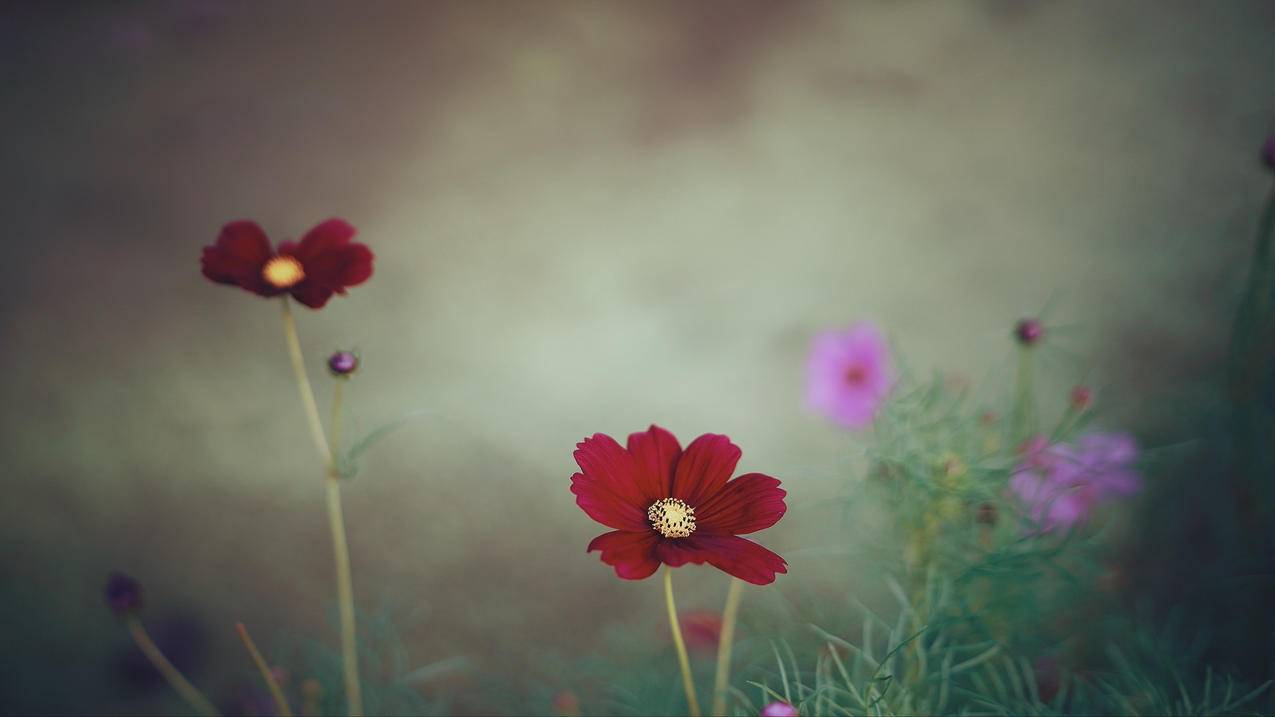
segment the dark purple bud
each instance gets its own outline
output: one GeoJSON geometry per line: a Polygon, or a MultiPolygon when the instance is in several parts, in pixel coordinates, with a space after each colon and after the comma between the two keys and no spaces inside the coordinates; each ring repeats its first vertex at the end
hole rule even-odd
{"type": "Polygon", "coordinates": [[[348,351],[337,351],[331,355],[328,361],[328,366],[332,374],[336,376],[347,376],[353,373],[357,369],[359,361],[358,357],[355,353],[348,351]]]}
{"type": "Polygon", "coordinates": [[[124,616],[137,611],[141,606],[141,586],[133,577],[113,571],[108,578],[105,590],[106,601],[114,613],[120,616],[124,616]]]}
{"type": "Polygon", "coordinates": [[[1032,318],[1026,318],[1019,321],[1016,326],[1014,332],[1016,338],[1023,346],[1031,346],[1038,342],[1042,337],[1044,333],[1043,325],[1036,319],[1032,318]]]}
{"type": "Polygon", "coordinates": [[[1262,159],[1269,168],[1275,169],[1275,133],[1266,139],[1266,141],[1263,146],[1262,155],[1262,159]]]}

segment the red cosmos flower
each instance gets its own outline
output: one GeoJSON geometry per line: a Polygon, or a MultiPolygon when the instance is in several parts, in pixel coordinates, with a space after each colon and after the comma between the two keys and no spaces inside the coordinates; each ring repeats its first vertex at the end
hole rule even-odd
{"type": "Polygon", "coordinates": [[[638,580],[651,576],[662,563],[676,568],[687,563],[709,564],[750,583],[761,585],[773,583],[776,573],[786,573],[786,563],[780,556],[738,535],[759,531],[775,524],[785,514],[784,492],[777,479],[754,472],[729,480],[742,453],[725,435],[705,434],[694,440],[684,452],[673,434],[652,424],[648,431],[629,435],[626,451],[612,437],[598,433],[578,444],[574,456],[582,472],[572,475],[572,491],[577,497],[577,504],[593,519],[616,530],[593,539],[586,551],[601,550],[601,559],[623,579],[638,580]]]}
{"type": "Polygon", "coordinates": [[[299,302],[314,309],[322,308],[334,293],[345,295],[346,288],[366,281],[372,274],[373,254],[367,246],[351,241],[356,229],[344,220],[334,218],[321,223],[306,233],[300,242],[282,241],[276,253],[262,228],[250,221],[231,222],[223,227],[215,244],[204,248],[201,261],[203,274],[213,282],[234,285],[267,298],[288,292],[299,302]]]}

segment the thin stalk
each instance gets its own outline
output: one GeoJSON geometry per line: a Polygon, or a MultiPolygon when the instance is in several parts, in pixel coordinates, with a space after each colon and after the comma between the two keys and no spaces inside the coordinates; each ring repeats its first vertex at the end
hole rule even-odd
{"type": "Polygon", "coordinates": [[[671,574],[672,568],[666,566],[664,577],[664,589],[669,619],[682,677],[683,684],[691,717],[700,717],[701,713],[695,690],[687,652],[678,618],[673,594],[671,574]]]}
{"type": "MultiPolygon", "coordinates": [[[[295,323],[286,295],[282,301],[285,338],[315,446],[326,466],[327,504],[333,547],[341,628],[344,678],[350,717],[362,717],[363,713],[359,672],[349,555],[342,511],[337,461],[324,433],[313,391],[305,367],[295,323]]],[[[334,415],[339,415],[339,401],[334,401],[334,415]]],[[[339,434],[339,428],[335,427],[334,435],[339,434]]]]}
{"type": "Polygon", "coordinates": [[[261,653],[250,636],[244,624],[236,622],[236,631],[254,663],[260,672],[275,703],[278,714],[282,717],[293,717],[293,712],[282,690],[261,653]]]}
{"type": "Polygon", "coordinates": [[[219,717],[220,713],[210,700],[188,681],[166,657],[154,642],[140,621],[134,616],[129,616],[126,621],[127,628],[138,647],[177,693],[198,713],[207,717],[219,717]]]}
{"type": "Polygon", "coordinates": [[[331,452],[322,425],[316,401],[305,366],[295,321],[289,300],[286,295],[281,300],[285,337],[293,369],[315,446],[325,463],[331,460],[331,452]]]}
{"type": "Polygon", "coordinates": [[[742,581],[732,576],[722,618],[722,627],[719,639],[711,714],[716,717],[726,715],[726,703],[735,627],[742,594],[742,581]]]}

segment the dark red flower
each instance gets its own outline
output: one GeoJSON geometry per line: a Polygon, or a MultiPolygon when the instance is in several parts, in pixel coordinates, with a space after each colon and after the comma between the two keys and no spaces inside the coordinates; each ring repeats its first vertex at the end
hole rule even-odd
{"type": "Polygon", "coordinates": [[[672,433],[653,425],[648,431],[629,435],[627,449],[606,434],[596,434],[578,444],[574,456],[582,472],[572,475],[572,491],[577,497],[577,504],[593,519],[616,530],[596,537],[586,551],[601,551],[601,560],[614,568],[620,578],[636,580],[651,576],[662,563],[676,568],[687,563],[708,564],[758,586],[773,582],[777,573],[786,573],[786,562],[778,555],[753,542],[737,536],[771,527],[787,510],[779,480],[754,472],[730,479],[742,452],[725,435],[705,434],[694,440],[684,452],[672,433]]]}
{"type": "Polygon", "coordinates": [[[260,226],[250,221],[231,222],[223,227],[215,244],[204,248],[201,261],[203,274],[214,282],[233,285],[266,297],[289,293],[300,303],[315,309],[322,308],[334,293],[345,295],[347,287],[360,284],[372,276],[374,255],[367,246],[350,240],[357,233],[353,226],[341,219],[330,219],[317,225],[303,236],[300,242],[282,241],[276,251],[260,226]]]}

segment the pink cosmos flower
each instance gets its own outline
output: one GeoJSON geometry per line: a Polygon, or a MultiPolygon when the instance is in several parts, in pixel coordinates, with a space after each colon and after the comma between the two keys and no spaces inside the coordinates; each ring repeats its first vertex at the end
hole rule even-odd
{"type": "Polygon", "coordinates": [[[761,717],[799,717],[799,712],[796,707],[786,702],[778,701],[767,704],[760,713],[761,717]]]}
{"type": "Polygon", "coordinates": [[[1131,495],[1140,488],[1140,477],[1132,465],[1138,457],[1137,445],[1131,435],[1120,433],[1093,433],[1081,437],[1075,444],[1052,443],[1039,436],[1027,441],[1020,450],[1023,457],[1010,482],[1010,488],[1026,505],[1030,516],[1045,530],[1068,527],[1085,521],[1095,506],[1118,497],[1131,495]]]}
{"type": "Polygon", "coordinates": [[[879,406],[889,391],[893,378],[887,343],[881,333],[874,325],[865,322],[856,324],[843,331],[824,332],[815,338],[808,363],[807,378],[807,401],[812,408],[847,428],[858,429],[871,423],[879,406]]]}

